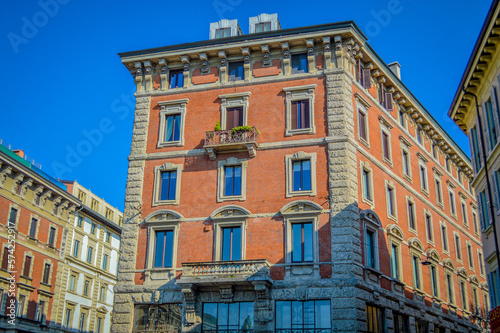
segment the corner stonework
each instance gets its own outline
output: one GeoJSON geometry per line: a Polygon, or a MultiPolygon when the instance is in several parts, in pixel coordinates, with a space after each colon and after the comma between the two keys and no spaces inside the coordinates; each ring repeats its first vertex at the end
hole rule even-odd
{"type": "Polygon", "coordinates": [[[141,210],[146,148],[151,100],[150,96],[136,98],[136,103],[132,141],[130,154],[125,199],[124,218],[119,259],[119,265],[114,300],[111,332],[116,333],[128,333],[132,331],[134,312],[134,304],[132,296],[127,290],[132,289],[135,284],[135,276],[136,258],[138,242],[139,225],[142,221],[141,210]]]}

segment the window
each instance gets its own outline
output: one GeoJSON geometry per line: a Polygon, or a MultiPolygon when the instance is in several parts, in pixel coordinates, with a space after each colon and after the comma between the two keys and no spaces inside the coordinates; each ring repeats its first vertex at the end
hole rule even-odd
{"type": "Polygon", "coordinates": [[[473,305],[473,309],[471,309],[471,311],[473,314],[480,315],[480,311],[478,295],[477,288],[473,287],[472,287],[473,305]]]}
{"type": "Polygon", "coordinates": [[[461,304],[463,309],[467,310],[468,309],[467,298],[467,294],[466,285],[464,281],[463,280],[459,280],[459,289],[461,300],[461,304]]]}
{"type": "Polygon", "coordinates": [[[487,280],[488,278],[488,282],[489,292],[490,296],[491,308],[495,308],[499,305],[500,297],[499,283],[498,268],[494,268],[496,269],[491,269],[491,271],[488,275],[487,280]]]}
{"type": "Polygon", "coordinates": [[[293,155],[285,155],[287,170],[287,197],[305,195],[316,196],[316,171],[315,167],[316,157],[316,153],[307,154],[303,152],[299,152],[293,155]]]}
{"type": "MultiPolygon", "coordinates": [[[[234,303],[203,303],[202,331],[207,332],[242,332],[253,331],[254,327],[254,302],[236,302],[234,303]]],[[[179,311],[180,315],[183,311],[179,311]]]]}
{"type": "Polygon", "coordinates": [[[367,332],[372,333],[384,333],[385,331],[385,323],[383,309],[380,308],[375,306],[369,305],[367,303],[366,307],[367,325],[367,332]]]}
{"type": "Polygon", "coordinates": [[[215,38],[224,38],[231,37],[231,28],[229,27],[225,28],[222,28],[216,29],[216,34],[215,38]]]}
{"type": "Polygon", "coordinates": [[[245,79],[244,70],[244,63],[243,61],[240,61],[236,62],[229,62],[228,71],[229,82],[230,81],[244,80],[245,79]]]}
{"type": "Polygon", "coordinates": [[[400,248],[398,244],[392,243],[391,246],[391,277],[395,279],[400,280],[400,253],[400,248]]]}
{"type": "Polygon", "coordinates": [[[395,192],[396,192],[394,185],[391,183],[386,181],[386,190],[387,196],[386,194],[387,206],[388,216],[391,217],[395,218],[397,216],[396,203],[396,196],[395,192]]]}
{"type": "Polygon", "coordinates": [[[2,270],[6,270],[7,271],[9,267],[9,253],[12,253],[13,256],[14,252],[15,251],[11,250],[9,252],[9,248],[8,247],[4,247],[3,251],[2,264],[2,270]]]}
{"type": "Polygon", "coordinates": [[[102,287],[101,285],[99,299],[100,302],[104,302],[105,298],[106,291],[106,287],[103,285],[102,287]]]}
{"type": "Polygon", "coordinates": [[[108,254],[104,254],[103,257],[102,264],[102,268],[103,270],[107,270],[108,266],[108,254]]]}
{"type": "Polygon", "coordinates": [[[31,256],[25,256],[25,260],[24,263],[22,276],[25,277],[30,277],[31,266],[32,258],[31,256]]]}
{"type": "Polygon", "coordinates": [[[313,262],[313,223],[292,223],[292,262],[313,262]]]}
{"type": "Polygon", "coordinates": [[[40,192],[36,192],[34,193],[35,197],[35,204],[38,206],[40,206],[41,202],[42,193],[40,192]]]}
{"type": "Polygon", "coordinates": [[[71,328],[72,314],[72,309],[68,308],[67,307],[65,314],[65,316],[64,327],[69,328],[71,328]]]}
{"type": "Polygon", "coordinates": [[[80,317],[79,326],[79,331],[82,332],[85,330],[86,314],[87,313],[81,313],[80,317]]]}
{"type": "Polygon", "coordinates": [[[78,217],[77,221],[77,225],[78,227],[82,227],[83,219],[82,217],[78,217]]]}
{"type": "Polygon", "coordinates": [[[105,240],[107,243],[110,243],[111,239],[111,234],[108,230],[106,233],[105,240]]]}
{"type": "Polygon", "coordinates": [[[377,245],[376,234],[373,230],[367,229],[366,228],[365,241],[365,246],[366,258],[365,265],[371,268],[376,268],[376,249],[377,245]]]}
{"type": "Polygon", "coordinates": [[[181,70],[170,70],[169,79],[169,88],[171,89],[175,88],[179,88],[183,87],[184,77],[184,73],[183,69],[179,69],[181,70]]]}
{"type": "Polygon", "coordinates": [[[55,246],[56,236],[56,228],[52,227],[51,226],[49,230],[48,245],[53,247],[55,246]]]}
{"type": "Polygon", "coordinates": [[[372,184],[372,174],[371,170],[364,168],[362,168],[362,173],[363,199],[364,199],[371,202],[373,197],[372,194],[372,189],[373,191],[372,184]]]}
{"type": "Polygon", "coordinates": [[[481,222],[483,230],[486,230],[490,225],[490,220],[488,208],[488,202],[487,200],[485,191],[481,191],[479,194],[479,198],[480,212],[481,222]]]}
{"type": "Polygon", "coordinates": [[[286,87],[282,89],[285,93],[286,117],[286,128],[285,135],[288,136],[300,134],[315,134],[314,117],[314,91],[317,85],[315,84],[310,85],[292,87],[286,87]]]}
{"type": "Polygon", "coordinates": [[[462,259],[461,251],[460,240],[460,236],[456,233],[455,232],[454,238],[455,244],[456,256],[457,260],[461,261],[462,259]]]}
{"type": "Polygon", "coordinates": [[[382,160],[387,163],[392,167],[392,153],[391,140],[390,131],[393,127],[384,117],[380,116],[379,115],[379,119],[381,124],[381,126],[382,152],[382,160]]]}
{"type": "Polygon", "coordinates": [[[399,106],[398,116],[399,122],[402,127],[406,129],[407,127],[406,123],[403,109],[400,107],[399,106]]]}
{"type": "Polygon", "coordinates": [[[38,220],[36,218],[32,218],[29,232],[29,237],[34,238],[36,238],[37,226],[38,220]]]}
{"type": "Polygon", "coordinates": [[[16,312],[16,316],[22,318],[24,317],[24,311],[26,303],[27,298],[26,296],[21,294],[18,299],[17,304],[16,312]]]}
{"type": "Polygon", "coordinates": [[[436,297],[440,296],[438,294],[439,283],[437,270],[437,266],[433,264],[432,264],[429,266],[430,272],[431,288],[432,296],[436,297]]]}
{"type": "Polygon", "coordinates": [[[315,301],[276,301],[276,330],[280,332],[306,332],[310,331],[315,332],[331,332],[331,317],[330,312],[331,307],[330,300],[317,300],[315,301]]]}
{"type": "Polygon", "coordinates": [[[96,199],[92,198],[91,201],[91,209],[97,212],[99,207],[98,202],[96,199]]]}
{"type": "Polygon", "coordinates": [[[447,229],[447,228],[445,224],[441,224],[441,233],[442,241],[443,251],[447,252],[449,251],[448,246],[447,229]]]}
{"type": "Polygon", "coordinates": [[[435,178],[436,197],[436,200],[438,204],[442,206],[443,204],[442,191],[442,187],[441,180],[437,178],[435,178]]]}
{"type": "Polygon", "coordinates": [[[433,243],[434,242],[433,231],[432,222],[432,218],[430,214],[426,213],[425,216],[425,222],[427,234],[427,239],[428,241],[433,243]]]}
{"type": "Polygon", "coordinates": [[[432,148],[432,154],[435,159],[439,158],[438,157],[437,152],[437,146],[434,142],[431,144],[432,148]]]}
{"type": "Polygon", "coordinates": [[[467,251],[469,266],[472,269],[474,269],[473,254],[473,252],[471,244],[467,242],[467,251]]]}
{"type": "Polygon", "coordinates": [[[218,194],[217,201],[220,202],[230,200],[246,200],[246,171],[248,163],[246,159],[238,159],[234,157],[230,157],[229,159],[218,162],[218,194]]]}
{"type": "Polygon", "coordinates": [[[69,285],[68,287],[69,291],[75,292],[73,291],[75,291],[76,275],[72,274],[71,276],[70,274],[69,285]]]}
{"type": "Polygon", "coordinates": [[[484,267],[483,258],[482,254],[480,250],[478,250],[478,260],[480,272],[481,275],[484,275],[484,267]]]}
{"type": "Polygon", "coordinates": [[[95,332],[97,333],[101,333],[103,332],[102,329],[102,318],[100,317],[99,316],[96,320],[95,328],[95,332]]]}
{"type": "Polygon", "coordinates": [[[80,242],[79,240],[75,240],[74,242],[73,251],[73,255],[74,257],[78,257],[79,255],[79,248],[80,242]]]}
{"type": "Polygon", "coordinates": [[[415,231],[416,229],[416,216],[415,205],[413,201],[407,200],[407,204],[408,222],[409,228],[415,231]]]}
{"type": "Polygon", "coordinates": [[[174,232],[173,230],[165,230],[163,231],[156,231],[155,249],[154,262],[154,267],[172,267],[173,254],[174,232]]]}
{"type": "Polygon", "coordinates": [[[106,209],[106,218],[110,220],[113,220],[113,211],[111,209],[107,208],[106,209]]]}
{"type": "Polygon", "coordinates": [[[85,296],[89,296],[90,286],[90,280],[86,279],[84,283],[83,294],[85,296]]]}
{"type": "Polygon", "coordinates": [[[226,130],[232,129],[236,127],[239,127],[244,125],[244,118],[243,107],[239,107],[235,108],[227,108],[226,111],[226,122],[225,124],[226,130]]]}
{"type": "Polygon", "coordinates": [[[491,151],[495,145],[497,142],[498,130],[496,124],[496,113],[493,112],[491,99],[488,99],[484,104],[484,108],[483,117],[485,112],[486,116],[487,128],[488,129],[489,137],[489,145],[491,151]]]}
{"type": "Polygon", "coordinates": [[[476,126],[475,126],[471,129],[470,133],[470,137],[472,145],[472,151],[473,161],[476,173],[479,171],[482,165],[481,160],[481,153],[479,147],[478,140],[478,136],[476,126]]]}
{"type": "MultiPolygon", "coordinates": [[[[182,306],[179,304],[162,304],[156,305],[135,305],[134,316],[133,332],[146,332],[144,331],[157,332],[165,331],[172,332],[181,332],[183,323],[182,306]],[[162,320],[157,320],[157,318],[162,318],[162,320]]],[[[209,324],[206,329],[210,329],[217,330],[217,316],[215,315],[209,314],[207,320],[209,324]]],[[[253,307],[251,313],[253,317],[253,307]]],[[[228,316],[228,312],[225,312],[226,316],[228,316]]]]}
{"type": "Polygon", "coordinates": [[[93,223],[91,225],[91,231],[90,229],[91,234],[95,235],[96,229],[96,225],[97,224],[93,223]]]}
{"type": "Polygon", "coordinates": [[[155,167],[155,187],[153,195],[154,195],[154,205],[167,204],[178,205],[180,201],[180,186],[182,165],[177,165],[167,162],[162,165],[155,167]]]}
{"type": "Polygon", "coordinates": [[[420,144],[422,144],[422,131],[418,126],[416,129],[416,134],[417,142],[420,144]]]}
{"type": "Polygon", "coordinates": [[[424,164],[420,164],[419,168],[420,170],[420,175],[421,187],[422,191],[427,192],[428,192],[427,177],[427,169],[425,165],[424,164]]]}
{"type": "Polygon", "coordinates": [[[87,250],[87,260],[86,258],[87,263],[92,264],[93,258],[93,248],[89,246],[87,250]]]}
{"type": "Polygon", "coordinates": [[[356,81],[364,87],[362,88],[369,89],[371,86],[371,70],[367,68],[364,68],[365,66],[361,59],[357,59],[356,62],[356,81]]]}
{"type": "Polygon", "coordinates": [[[367,115],[363,110],[359,109],[358,112],[358,130],[359,138],[365,140],[366,142],[370,141],[368,139],[368,128],[367,115]]]}
{"type": "Polygon", "coordinates": [[[241,260],[242,247],[241,240],[242,240],[241,233],[241,227],[221,227],[222,237],[222,251],[221,249],[222,257],[222,261],[228,261],[241,260]]]}
{"type": "Polygon", "coordinates": [[[467,227],[468,227],[467,211],[465,202],[462,201],[461,204],[461,208],[463,221],[463,225],[467,227]]]}
{"type": "Polygon", "coordinates": [[[410,166],[410,158],[409,153],[408,151],[403,149],[402,152],[402,156],[403,174],[406,176],[411,177],[410,166]]]}
{"type": "Polygon", "coordinates": [[[420,265],[421,265],[420,261],[420,257],[414,254],[412,256],[412,267],[413,277],[414,287],[417,289],[422,289],[421,280],[420,265]]]}
{"type": "Polygon", "coordinates": [[[45,301],[42,301],[40,300],[37,305],[35,320],[35,321],[39,322],[43,322],[45,316],[44,315],[45,305],[45,301]]]}
{"type": "Polygon", "coordinates": [[[271,22],[262,22],[264,23],[259,23],[255,24],[255,33],[266,32],[271,31],[271,22]]]}
{"type": "Polygon", "coordinates": [[[9,226],[9,227],[14,226],[16,225],[17,219],[18,210],[15,208],[11,208],[8,222],[9,226]]]}
{"type": "Polygon", "coordinates": [[[49,263],[45,263],[44,266],[42,281],[45,284],[50,284],[50,279],[51,265],[49,263]]]}
{"type": "Polygon", "coordinates": [[[163,101],[157,102],[161,109],[160,110],[160,124],[157,148],[172,146],[180,146],[184,145],[184,128],[186,108],[189,99],[178,99],[180,100],[163,101]]]}
{"type": "Polygon", "coordinates": [[[393,104],[392,93],[388,93],[387,87],[383,84],[381,84],[383,83],[379,84],[378,92],[378,96],[380,104],[388,111],[392,111],[393,109],[393,104]]]}
{"type": "Polygon", "coordinates": [[[445,159],[445,163],[446,169],[448,172],[451,172],[451,169],[450,160],[447,156],[445,159]]]}
{"type": "Polygon", "coordinates": [[[455,200],[454,192],[453,191],[449,191],[450,209],[450,211],[452,215],[456,215],[456,211],[455,200]]]}
{"type": "Polygon", "coordinates": [[[80,190],[78,190],[78,199],[81,201],[83,202],[81,203],[85,203],[86,195],[86,193],[84,191],[80,190]]]}
{"type": "Polygon", "coordinates": [[[292,73],[308,73],[308,64],[307,53],[304,53],[300,54],[293,54],[291,58],[292,58],[292,73]]]}
{"type": "Polygon", "coordinates": [[[405,333],[410,332],[409,324],[409,320],[408,316],[400,313],[394,312],[393,311],[394,329],[394,333],[405,333]]]}
{"type": "Polygon", "coordinates": [[[299,129],[310,128],[310,117],[309,104],[309,100],[304,100],[300,101],[292,101],[291,104],[292,108],[291,113],[291,129],[294,130],[299,129]]]}

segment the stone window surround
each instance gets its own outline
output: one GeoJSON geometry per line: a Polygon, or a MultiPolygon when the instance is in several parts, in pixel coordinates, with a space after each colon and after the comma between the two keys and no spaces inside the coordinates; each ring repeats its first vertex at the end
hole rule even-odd
{"type": "Polygon", "coordinates": [[[215,238],[214,247],[214,261],[222,261],[222,243],[223,239],[222,228],[231,227],[241,227],[241,260],[246,260],[246,240],[247,220],[248,216],[233,216],[233,218],[229,220],[214,219],[214,240],[215,238]]]}
{"type": "Polygon", "coordinates": [[[417,214],[416,209],[417,211],[416,203],[415,199],[411,196],[406,195],[406,206],[407,216],[408,230],[416,235],[418,235],[418,229],[417,214]],[[413,220],[415,225],[415,229],[410,227],[410,218],[409,207],[409,203],[413,203],[413,220]]]}
{"type": "MultiPolygon", "coordinates": [[[[175,274],[177,262],[178,237],[180,225],[180,220],[150,221],[146,218],[146,222],[148,226],[148,234],[149,238],[148,245],[147,266],[146,266],[148,270],[152,270],[169,271],[169,276],[173,277],[175,274]],[[155,252],[156,240],[156,233],[163,231],[173,231],[173,238],[172,261],[172,267],[154,267],[155,252]]],[[[157,211],[152,214],[156,214],[159,212],[157,211]]]]}
{"type": "Polygon", "coordinates": [[[355,92],[356,108],[357,111],[356,116],[358,129],[357,132],[357,139],[369,149],[370,147],[369,122],[368,118],[369,116],[368,109],[370,108],[370,104],[359,94],[355,92]],[[366,139],[362,138],[361,138],[359,129],[360,125],[360,122],[359,113],[363,113],[364,114],[366,135],[366,139]]]}
{"type": "MultiPolygon", "coordinates": [[[[398,254],[398,276],[395,280],[403,281],[403,266],[401,246],[404,241],[402,233],[401,234],[397,233],[391,232],[389,227],[389,225],[387,229],[388,247],[390,250],[391,264],[392,262],[392,246],[393,244],[397,246],[398,254]]],[[[395,226],[394,228],[399,229],[397,230],[401,232],[399,226],[395,226]]],[[[392,271],[391,272],[391,277],[392,275],[392,271]]],[[[391,269],[392,270],[392,266],[391,269]]]]}
{"type": "Polygon", "coordinates": [[[479,272],[480,276],[484,278],[485,276],[485,270],[484,259],[483,260],[482,264],[481,262],[481,258],[484,258],[484,257],[483,253],[481,249],[477,249],[476,252],[477,252],[478,264],[479,268],[479,272]],[[482,268],[482,273],[481,270],[481,266],[482,268]]]}
{"type": "Polygon", "coordinates": [[[103,247],[102,250],[101,262],[100,262],[98,267],[103,270],[107,272],[109,272],[111,256],[111,251],[107,247],[103,247]],[[103,260],[105,254],[106,255],[108,256],[107,262],[107,266],[105,267],[102,266],[104,259],[103,260]]]}
{"type": "Polygon", "coordinates": [[[14,230],[18,230],[19,221],[21,213],[21,209],[20,209],[19,205],[18,205],[14,203],[10,203],[6,221],[6,225],[8,229],[9,225],[9,223],[11,212],[13,208],[17,210],[16,219],[14,228],[16,229],[14,230]]]}
{"type": "Polygon", "coordinates": [[[462,297],[464,296],[465,300],[465,304],[462,304],[461,305],[464,311],[466,312],[469,310],[468,297],[467,278],[462,276],[459,274],[457,274],[457,278],[459,283],[459,287],[458,290],[460,294],[460,302],[462,303],[462,297]],[[460,289],[460,283],[463,282],[464,289],[463,291],[464,295],[463,294],[462,296],[462,292],[460,289]]]}
{"type": "Polygon", "coordinates": [[[167,205],[179,205],[180,203],[181,176],[183,168],[183,164],[174,164],[170,162],[165,162],[164,164],[154,167],[154,177],[155,177],[153,193],[153,201],[152,206],[167,205]],[[161,190],[160,186],[161,184],[161,171],[177,171],[176,180],[176,191],[174,200],[160,200],[161,190]]]}
{"type": "Polygon", "coordinates": [[[455,257],[458,263],[463,263],[463,254],[464,254],[461,247],[461,239],[460,235],[457,231],[453,231],[453,239],[455,251],[455,257]],[[459,260],[458,256],[460,252],[460,258],[459,260]],[[458,244],[458,249],[457,246],[457,242],[458,244]],[[458,243],[457,241],[458,238],[458,243]]]}
{"type": "MultiPolygon", "coordinates": [[[[408,170],[408,174],[409,175],[405,174],[404,167],[402,170],[403,177],[411,183],[412,183],[411,159],[410,148],[413,145],[402,135],[400,135],[399,138],[400,139],[401,155],[402,161],[404,158],[404,152],[407,154],[408,158],[408,166],[407,164],[408,170]]],[[[403,166],[403,162],[402,165],[403,166]]]]}
{"type": "Polygon", "coordinates": [[[426,196],[429,196],[429,179],[427,165],[428,160],[424,155],[419,152],[417,154],[418,159],[419,171],[420,180],[421,190],[426,196]],[[422,184],[422,172],[424,172],[425,178],[425,184],[422,184]]]}
{"type": "Polygon", "coordinates": [[[381,160],[387,164],[392,168],[393,166],[392,147],[391,136],[390,132],[393,127],[390,122],[386,120],[383,116],[380,115],[379,118],[380,124],[381,146],[381,160]],[[387,135],[388,143],[388,153],[389,159],[385,158],[384,155],[383,137],[384,133],[387,135]]]}
{"type": "Polygon", "coordinates": [[[88,298],[92,298],[93,290],[93,279],[91,276],[85,275],[84,276],[82,287],[82,296],[88,298]],[[86,296],[84,292],[85,290],[85,282],[88,281],[89,281],[89,287],[87,291],[88,293],[86,296]]]}
{"type": "Polygon", "coordinates": [[[49,259],[44,259],[43,265],[42,268],[42,278],[40,281],[41,284],[45,284],[41,281],[43,281],[43,277],[45,269],[45,264],[50,264],[50,267],[48,281],[47,285],[50,286],[52,286],[52,279],[53,275],[54,263],[49,259]]]}
{"type": "Polygon", "coordinates": [[[227,130],[226,118],[227,120],[227,109],[242,107],[243,111],[243,126],[248,126],[248,120],[249,102],[248,100],[251,95],[251,92],[239,92],[235,93],[219,95],[221,101],[220,108],[221,116],[220,125],[222,130],[227,130]]]}
{"type": "Polygon", "coordinates": [[[373,210],[375,206],[374,197],[373,174],[373,171],[369,163],[370,162],[360,161],[361,190],[362,196],[361,194],[362,200],[362,201],[371,207],[373,210]],[[364,193],[365,191],[365,185],[363,181],[363,177],[362,172],[363,170],[367,171],[370,184],[370,190],[371,200],[365,197],[364,193]]]}
{"type": "Polygon", "coordinates": [[[71,293],[76,294],[78,285],[79,285],[78,283],[80,275],[79,273],[70,269],[69,270],[67,291],[71,293]],[[74,290],[70,290],[70,280],[71,276],[75,276],[74,290]]]}
{"type": "Polygon", "coordinates": [[[35,314],[35,318],[37,318],[38,314],[38,310],[39,310],[38,306],[41,300],[45,302],[44,310],[42,316],[42,321],[44,324],[47,317],[50,299],[51,298],[42,294],[38,294],[38,298],[36,311],[35,314]]]}
{"type": "MultiPolygon", "coordinates": [[[[380,265],[379,242],[378,240],[379,232],[383,232],[381,224],[377,217],[374,219],[370,218],[368,214],[360,214],[360,217],[363,223],[363,237],[365,241],[364,244],[364,248],[366,245],[367,230],[374,232],[374,239],[375,243],[374,246],[375,254],[374,252],[375,263],[375,267],[370,269],[375,269],[376,271],[380,271],[380,265]]],[[[365,248],[364,253],[364,259],[365,267],[369,267],[365,264],[368,262],[367,252],[365,248]]],[[[372,213],[376,216],[376,213],[372,213]]]]}
{"type": "Polygon", "coordinates": [[[433,228],[434,224],[433,221],[433,217],[431,213],[432,212],[427,209],[424,209],[424,221],[426,232],[426,242],[434,246],[435,242],[435,234],[433,228]],[[429,231],[427,224],[427,217],[431,218],[430,219],[431,228],[429,231]],[[432,238],[432,240],[429,239],[432,238]]]}
{"type": "Polygon", "coordinates": [[[74,236],[72,240],[71,249],[71,256],[73,256],[74,250],[75,241],[79,240],[79,244],[77,256],[76,258],[80,260],[82,260],[81,257],[83,244],[83,240],[84,236],[76,232],[74,232],[74,236]]]}
{"type": "MultiPolygon", "coordinates": [[[[441,292],[439,274],[439,270],[440,264],[434,260],[429,256],[427,256],[427,260],[431,263],[429,266],[429,279],[431,279],[431,266],[434,267],[436,275],[436,287],[435,285],[437,295],[435,296],[432,295],[432,285],[430,286],[431,288],[431,298],[440,300],[441,298],[441,292]]],[[[432,283],[432,281],[429,282],[432,283]]]]}
{"type": "Polygon", "coordinates": [[[230,157],[226,160],[218,161],[218,177],[217,188],[218,186],[217,195],[217,202],[221,202],[234,200],[245,201],[246,199],[246,173],[248,165],[248,159],[239,159],[235,157],[230,157]],[[241,195],[225,196],[225,166],[236,166],[241,165],[241,195]]]}
{"type": "Polygon", "coordinates": [[[469,269],[473,272],[475,272],[474,257],[474,251],[471,243],[470,240],[466,240],[465,242],[466,244],[465,248],[468,264],[469,269]],[[470,256],[469,253],[469,246],[470,248],[470,256]]]}
{"type": "Polygon", "coordinates": [[[21,272],[21,276],[24,277],[31,279],[32,279],[33,269],[35,258],[33,252],[29,251],[25,251],[23,257],[22,267],[21,272]],[[31,257],[31,261],[30,265],[29,274],[28,276],[23,276],[26,259],[27,255],[31,257]]]}
{"type": "Polygon", "coordinates": [[[311,153],[307,153],[303,151],[300,151],[292,155],[285,155],[286,177],[286,198],[297,196],[317,196],[316,175],[316,166],[317,156],[316,152],[311,153]],[[308,158],[311,162],[311,190],[303,191],[293,191],[293,162],[300,160],[307,160],[308,158]]]}
{"type": "Polygon", "coordinates": [[[157,148],[160,148],[174,146],[184,146],[184,140],[186,112],[186,106],[190,99],[184,98],[186,99],[182,99],[167,101],[163,101],[157,102],[161,109],[159,114],[160,120],[157,148]],[[179,141],[165,141],[166,129],[167,123],[165,118],[169,115],[176,115],[181,114],[180,135],[179,141]]]}
{"type": "MultiPolygon", "coordinates": [[[[6,240],[3,244],[2,242],[1,255],[2,260],[3,260],[4,252],[12,250],[11,254],[12,253],[15,253],[15,248],[11,246],[13,245],[6,240]]],[[[4,270],[0,268],[0,271],[4,271],[4,270]]],[[[9,270],[9,267],[6,269],[9,270]]],[[[0,265],[1,267],[1,262],[0,265]]]]}
{"type": "Polygon", "coordinates": [[[55,248],[57,245],[58,235],[59,229],[57,225],[53,223],[49,223],[49,225],[47,231],[47,245],[50,247],[55,248]],[[52,245],[49,244],[50,236],[50,231],[51,227],[55,229],[54,238],[54,244],[52,245]]]}
{"type": "Polygon", "coordinates": [[[433,170],[433,174],[434,182],[435,186],[436,204],[443,209],[444,209],[444,205],[443,186],[442,177],[443,175],[437,167],[433,167],[432,170],[433,170]],[[441,202],[436,199],[439,197],[438,192],[439,190],[440,192],[441,202]],[[439,188],[435,185],[438,180],[440,184],[439,188]]]}
{"type": "Polygon", "coordinates": [[[413,245],[411,241],[408,241],[409,247],[409,253],[412,261],[411,263],[412,277],[413,285],[413,289],[417,291],[423,292],[424,288],[423,283],[422,272],[422,268],[420,263],[421,259],[422,252],[422,248],[419,248],[413,245]],[[418,268],[419,266],[418,273],[417,271],[418,275],[417,277],[414,271],[413,262],[414,256],[418,257],[419,259],[418,268]],[[419,280],[420,288],[416,288],[416,282],[415,278],[419,280]]]}
{"type": "Polygon", "coordinates": [[[385,184],[386,194],[386,202],[387,216],[388,218],[397,222],[397,199],[396,186],[395,186],[393,181],[391,180],[386,180],[388,179],[384,180],[385,184]],[[389,200],[388,189],[391,188],[393,192],[392,201],[392,205],[394,213],[395,214],[390,214],[389,204],[389,200]]]}
{"type": "Polygon", "coordinates": [[[26,318],[27,316],[30,300],[30,291],[23,288],[17,288],[16,307],[15,313],[17,314],[17,302],[19,302],[20,295],[25,296],[25,301],[23,305],[22,318],[26,318]]]}
{"type": "Polygon", "coordinates": [[[442,249],[443,253],[447,254],[448,256],[450,253],[450,246],[448,234],[448,229],[447,224],[445,221],[441,221],[439,222],[440,226],[440,232],[441,244],[444,245],[445,241],[443,238],[445,236],[446,238],[447,249],[446,250],[443,245],[442,249]],[[445,230],[445,234],[444,236],[443,233],[443,226],[445,230]]]}
{"type": "Polygon", "coordinates": [[[456,201],[455,190],[454,192],[455,187],[453,183],[448,180],[447,179],[448,189],[448,197],[450,205],[450,215],[455,219],[457,219],[457,212],[456,201]],[[450,195],[451,193],[453,197],[453,201],[450,200],[450,195]]]}
{"type": "Polygon", "coordinates": [[[85,249],[85,255],[84,260],[87,264],[95,266],[96,262],[97,252],[97,242],[94,241],[89,238],[87,242],[87,245],[85,249]],[[89,264],[87,260],[88,256],[88,250],[90,247],[92,248],[91,261],[89,264]]]}
{"type": "Polygon", "coordinates": [[[85,319],[82,332],[83,331],[87,331],[88,324],[89,320],[89,316],[90,308],[86,307],[87,306],[80,305],[80,309],[78,319],[78,330],[80,327],[81,314],[85,314],[85,319]]]}
{"type": "Polygon", "coordinates": [[[99,302],[104,303],[106,303],[107,294],[108,288],[108,284],[101,282],[101,284],[99,288],[99,294],[98,298],[99,302]],[[104,286],[104,293],[102,293],[102,289],[104,286]]]}
{"type": "Polygon", "coordinates": [[[38,234],[40,229],[40,225],[41,219],[38,215],[31,213],[30,216],[30,220],[28,232],[26,236],[29,238],[33,239],[38,240],[38,234]],[[30,237],[32,222],[33,224],[33,220],[36,220],[36,228],[34,237],[30,237]]]}
{"type": "Polygon", "coordinates": [[[286,95],[285,99],[286,117],[286,123],[285,136],[289,136],[301,134],[315,134],[314,108],[315,98],[314,91],[317,86],[316,84],[311,84],[309,85],[298,86],[292,87],[288,87],[282,88],[286,95]],[[309,110],[310,128],[292,129],[292,125],[291,121],[292,117],[292,102],[297,101],[301,101],[304,100],[309,100],[309,110]]]}
{"type": "Polygon", "coordinates": [[[62,327],[63,326],[64,328],[67,321],[69,324],[69,328],[73,326],[73,319],[75,314],[75,310],[77,303],[66,301],[66,306],[64,310],[64,315],[62,327]],[[69,319],[69,321],[66,317],[68,308],[71,312],[71,315],[69,319]]]}

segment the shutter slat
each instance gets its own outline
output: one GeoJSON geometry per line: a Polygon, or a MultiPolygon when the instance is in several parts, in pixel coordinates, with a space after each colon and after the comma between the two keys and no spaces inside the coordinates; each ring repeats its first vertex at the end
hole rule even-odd
{"type": "Polygon", "coordinates": [[[291,129],[296,129],[298,128],[297,124],[298,118],[298,103],[296,102],[292,102],[291,105],[291,129]]]}
{"type": "Polygon", "coordinates": [[[393,105],[392,94],[390,93],[385,93],[385,107],[387,111],[392,111],[393,109],[393,105]]]}
{"type": "Polygon", "coordinates": [[[369,89],[371,86],[371,70],[369,69],[363,69],[362,72],[362,85],[365,89],[369,89]]]}

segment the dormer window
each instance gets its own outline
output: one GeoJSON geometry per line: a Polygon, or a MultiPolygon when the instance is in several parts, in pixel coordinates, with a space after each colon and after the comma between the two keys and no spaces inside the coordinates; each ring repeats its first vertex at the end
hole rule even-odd
{"type": "Polygon", "coordinates": [[[231,28],[229,27],[225,28],[221,28],[216,30],[216,39],[220,38],[224,38],[232,36],[231,35],[231,28]]]}
{"type": "Polygon", "coordinates": [[[257,23],[255,26],[255,33],[266,32],[271,31],[271,22],[264,22],[262,23],[257,23]]]}
{"type": "Polygon", "coordinates": [[[292,72],[295,73],[307,73],[308,71],[308,62],[307,55],[308,54],[304,53],[302,54],[298,54],[292,55],[292,72]]]}

